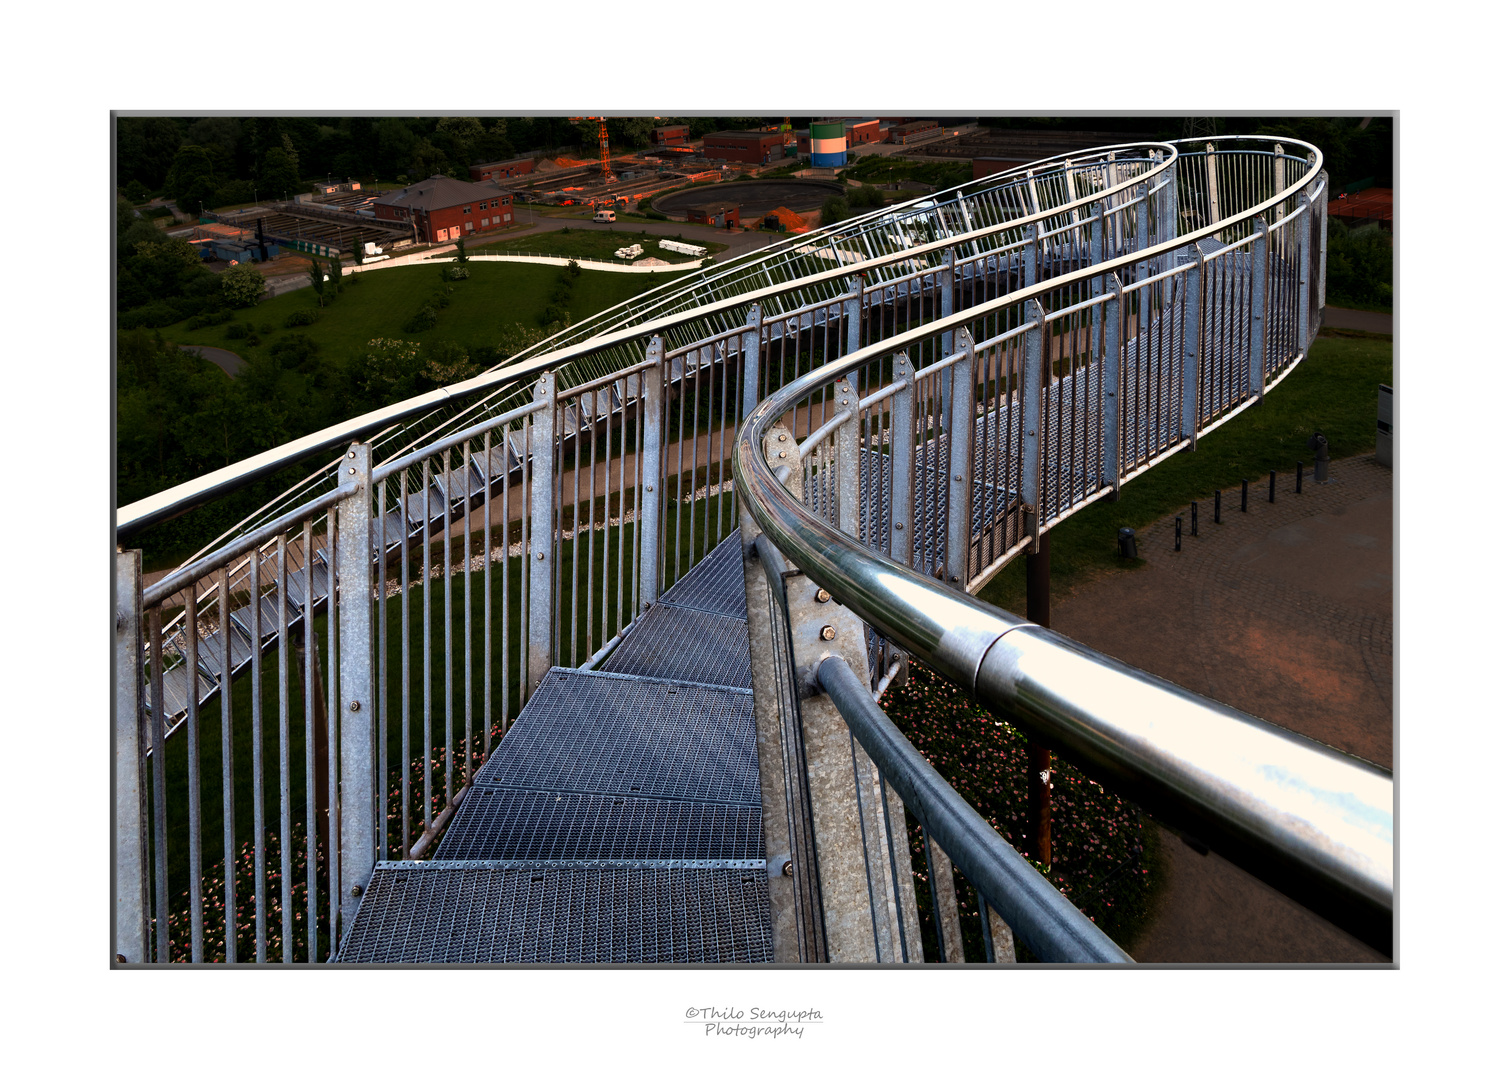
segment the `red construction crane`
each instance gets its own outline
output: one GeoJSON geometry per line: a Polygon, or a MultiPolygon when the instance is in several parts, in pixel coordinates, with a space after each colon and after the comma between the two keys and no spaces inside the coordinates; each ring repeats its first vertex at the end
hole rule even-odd
{"type": "Polygon", "coordinates": [[[598,127],[600,161],[604,182],[609,183],[611,179],[609,160],[609,145],[606,126],[606,117],[587,117],[571,117],[568,121],[574,123],[584,121],[590,122],[597,121],[598,127]]]}

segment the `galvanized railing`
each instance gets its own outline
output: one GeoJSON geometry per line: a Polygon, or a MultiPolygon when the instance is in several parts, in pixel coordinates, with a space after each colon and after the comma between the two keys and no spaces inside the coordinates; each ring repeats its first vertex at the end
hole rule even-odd
{"type": "MultiPolygon", "coordinates": [[[[1231,259],[1230,288],[1238,292],[1243,276],[1233,252],[1205,252],[1180,275],[1176,189],[1198,191],[1203,172],[1160,146],[1102,150],[861,219],[633,301],[502,370],[328,430],[121,512],[123,528],[143,527],[310,452],[375,432],[171,577],[141,591],[130,552],[122,555],[118,654],[118,951],[129,958],[238,957],[234,931],[214,943],[215,904],[206,909],[205,830],[222,831],[220,902],[246,940],[238,958],[323,959],[376,858],[423,855],[445,824],[474,770],[550,663],[591,665],[618,642],[642,610],[735,526],[731,459],[738,422],[771,394],[842,356],[876,353],[852,371],[870,409],[862,467],[884,487],[900,474],[882,467],[893,413],[879,407],[907,369],[880,357],[906,348],[914,377],[914,427],[923,474],[969,461],[982,496],[979,527],[965,533],[950,512],[899,541],[878,518],[867,539],[937,564],[978,585],[1024,545],[1024,437],[1013,397],[1034,342],[1059,381],[1075,388],[1106,367],[1100,344],[1132,326],[1173,327],[1166,311],[1195,310],[1198,335],[1207,306],[1181,303],[1180,286],[1220,296],[1214,266],[1231,259]],[[956,439],[973,384],[995,433],[956,439]],[[219,810],[201,800],[200,772],[211,767],[223,774],[219,810]],[[962,343],[977,369],[993,376],[957,379],[962,343]],[[1027,303],[1056,304],[1057,334],[1027,303]],[[457,413],[434,412],[440,400],[472,401],[457,413]]],[[[809,451],[845,470],[833,432],[861,427],[838,387],[808,394],[787,420],[809,451]]],[[[1272,280],[1304,296],[1306,281],[1271,242],[1272,280]]],[[[1069,511],[1096,491],[1073,478],[1044,484],[1069,511]]],[[[1271,375],[1293,361],[1274,331],[1255,352],[1271,375]]],[[[1200,398],[1203,423],[1241,406],[1228,387],[1200,398]]],[[[1197,369],[1213,387],[1226,352],[1196,349],[1197,369]]],[[[1145,468],[1177,441],[1164,434],[1129,457],[1145,468]]],[[[1292,147],[1268,176],[1320,168],[1292,147]]],[[[1263,209],[1277,232],[1297,232],[1278,204],[1263,209]]],[[[813,491],[832,490],[834,468],[813,468],[813,491]]],[[[883,647],[873,638],[872,680],[886,679],[883,647]]]]}
{"type": "MultiPolygon", "coordinates": [[[[796,612],[792,585],[772,583],[772,606],[785,602],[794,659],[789,681],[817,695],[798,706],[804,728],[810,709],[834,708],[867,750],[877,735],[876,717],[843,682],[867,676],[874,687],[908,654],[951,679],[1040,742],[1378,948],[1389,951],[1393,909],[1392,783],[1388,773],[1140,672],[970,598],[969,591],[1053,526],[1256,403],[1302,360],[1314,333],[1322,293],[1315,266],[1324,233],[1325,182],[1318,163],[1287,187],[1262,184],[1274,156],[1224,161],[1210,154],[1176,162],[1182,190],[1194,193],[1191,214],[1207,218],[1198,230],[898,333],[798,378],[760,403],[742,427],[735,458],[736,485],[763,543],[827,603],[796,612]],[[827,421],[800,438],[792,427],[817,402],[832,404],[827,421]],[[868,635],[845,643],[844,618],[862,620],[868,635]]],[[[1055,960],[1094,960],[1095,948],[1058,937],[1063,925],[1052,911],[1029,909],[985,880],[975,883],[1016,932],[1041,941],[1055,960]]],[[[1021,858],[999,837],[985,846],[959,836],[945,855],[1001,879],[1021,870],[1021,858]]],[[[893,754],[867,762],[855,754],[857,794],[869,770],[881,785],[919,791],[893,754]]],[[[899,933],[873,907],[868,931],[877,949],[899,933]]],[[[836,858],[817,856],[825,908],[836,858]]],[[[921,821],[941,808],[935,795],[906,806],[921,821]]],[[[862,842],[867,874],[880,861],[862,842]]]]}

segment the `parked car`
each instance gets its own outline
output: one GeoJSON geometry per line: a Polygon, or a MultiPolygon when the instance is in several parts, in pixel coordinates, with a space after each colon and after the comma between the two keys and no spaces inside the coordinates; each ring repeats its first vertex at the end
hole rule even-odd
{"type": "Polygon", "coordinates": [[[616,212],[613,210],[599,210],[594,215],[592,220],[596,223],[616,223],[616,212]]]}

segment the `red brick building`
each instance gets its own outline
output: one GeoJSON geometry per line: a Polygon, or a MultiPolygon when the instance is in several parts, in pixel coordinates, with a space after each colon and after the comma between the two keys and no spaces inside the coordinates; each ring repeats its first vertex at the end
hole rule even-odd
{"type": "Polygon", "coordinates": [[[533,157],[526,156],[513,159],[470,166],[469,170],[472,181],[483,181],[505,179],[528,174],[534,171],[535,161],[533,157]]]}
{"type": "Polygon", "coordinates": [[[512,196],[493,187],[456,180],[442,176],[433,176],[401,189],[385,193],[371,205],[378,220],[409,223],[416,241],[425,243],[453,241],[512,225],[512,196]]]}
{"type": "Polygon", "coordinates": [[[688,209],[687,218],[689,223],[701,224],[721,228],[735,229],[740,227],[739,209],[737,205],[726,203],[712,203],[688,209]]]}
{"type": "Polygon", "coordinates": [[[703,154],[707,159],[730,161],[752,164],[762,164],[783,156],[784,136],[781,132],[726,131],[709,134],[703,138],[703,154]]]}
{"type": "Polygon", "coordinates": [[[653,144],[658,147],[671,145],[678,146],[684,145],[689,141],[690,130],[688,125],[671,125],[654,128],[652,134],[653,144]]]}

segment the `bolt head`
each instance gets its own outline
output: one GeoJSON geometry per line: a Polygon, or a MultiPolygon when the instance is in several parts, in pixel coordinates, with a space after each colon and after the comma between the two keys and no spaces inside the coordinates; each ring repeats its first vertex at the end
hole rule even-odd
{"type": "Polygon", "coordinates": [[[350,892],[352,897],[359,897],[362,893],[362,887],[359,885],[352,885],[350,892]]]}
{"type": "Polygon", "coordinates": [[[786,860],[782,868],[782,876],[790,878],[794,876],[794,866],[792,860],[786,860]]]}
{"type": "Polygon", "coordinates": [[[831,599],[831,594],[826,590],[821,588],[816,591],[815,600],[819,603],[828,603],[831,599]]]}
{"type": "Polygon", "coordinates": [[[778,441],[782,442],[787,441],[788,436],[784,433],[778,434],[778,441]]]}
{"type": "Polygon", "coordinates": [[[545,553],[540,551],[537,555],[537,560],[543,561],[545,557],[545,553]]]}
{"type": "Polygon", "coordinates": [[[349,707],[350,711],[355,712],[360,711],[360,702],[355,700],[350,702],[349,707]]]}
{"type": "Polygon", "coordinates": [[[895,529],[900,532],[904,527],[902,522],[897,522],[895,525],[895,529]]]}
{"type": "Polygon", "coordinates": [[[825,625],[820,632],[821,639],[825,641],[831,641],[835,639],[836,635],[836,631],[834,627],[830,625],[825,625]]]}
{"type": "Polygon", "coordinates": [[[349,451],[347,457],[350,459],[354,459],[356,455],[354,451],[349,451]]]}
{"type": "Polygon", "coordinates": [[[787,457],[787,451],[781,451],[778,456],[783,459],[787,457]]]}

